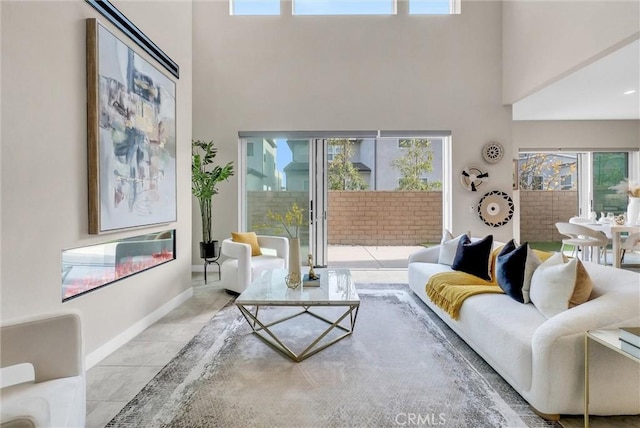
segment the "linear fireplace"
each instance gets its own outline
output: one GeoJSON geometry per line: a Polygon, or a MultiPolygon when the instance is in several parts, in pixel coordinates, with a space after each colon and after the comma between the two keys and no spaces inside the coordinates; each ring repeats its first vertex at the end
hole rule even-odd
{"type": "Polygon", "coordinates": [[[102,287],[124,278],[149,269],[175,259],[175,229],[106,242],[102,244],[63,250],[62,255],[62,302],[102,287]]]}

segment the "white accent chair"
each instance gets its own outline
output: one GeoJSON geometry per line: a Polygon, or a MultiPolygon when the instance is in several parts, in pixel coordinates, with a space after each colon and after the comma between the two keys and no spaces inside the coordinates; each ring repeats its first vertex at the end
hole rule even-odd
{"type": "Polygon", "coordinates": [[[630,234],[626,239],[625,239],[620,248],[621,250],[620,261],[621,265],[626,251],[640,251],[640,232],[630,234]]]}
{"type": "MultiPolygon", "coordinates": [[[[609,240],[604,232],[594,230],[580,224],[564,222],[559,222],[555,224],[559,233],[568,237],[562,240],[562,246],[560,251],[563,252],[565,245],[570,245],[574,247],[572,255],[577,258],[577,249],[582,248],[583,260],[587,254],[586,248],[592,250],[596,247],[597,263],[601,264],[601,256],[604,255],[604,264],[607,265],[607,247],[609,240]]],[[[590,260],[593,260],[593,250],[591,254],[590,260]]]]}
{"type": "Polygon", "coordinates": [[[81,323],[79,315],[74,312],[30,318],[4,325],[0,329],[0,340],[1,352],[0,365],[2,369],[3,385],[14,383],[9,386],[3,386],[1,390],[1,424],[2,428],[45,427],[59,427],[72,428],[85,426],[86,410],[86,388],[85,371],[83,361],[81,323]],[[30,379],[23,379],[23,373],[26,373],[30,379]],[[14,382],[6,380],[13,377],[14,382]]]}
{"type": "Polygon", "coordinates": [[[257,256],[251,256],[251,246],[247,244],[236,242],[229,238],[225,239],[222,243],[221,253],[228,258],[221,263],[221,271],[223,282],[225,289],[233,293],[242,293],[261,272],[269,269],[288,268],[289,248],[289,242],[287,238],[283,237],[257,235],[258,243],[264,254],[257,256]],[[266,254],[268,249],[272,250],[276,254],[266,254]]]}

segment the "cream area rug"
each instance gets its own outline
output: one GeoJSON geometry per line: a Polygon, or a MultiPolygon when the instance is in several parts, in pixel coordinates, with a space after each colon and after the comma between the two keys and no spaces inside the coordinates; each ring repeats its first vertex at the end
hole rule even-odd
{"type": "MultiPolygon", "coordinates": [[[[400,426],[485,427],[561,427],[535,415],[521,397],[402,284],[358,284],[361,305],[353,334],[299,363],[293,362],[268,346],[254,335],[237,307],[232,303],[220,311],[200,332],[107,426],[116,427],[390,427],[400,426]]],[[[309,343],[309,335],[317,335],[326,325],[306,314],[278,325],[277,332],[294,350],[301,350],[309,343]]],[[[277,319],[285,314],[286,308],[262,308],[263,315],[277,319]]]]}

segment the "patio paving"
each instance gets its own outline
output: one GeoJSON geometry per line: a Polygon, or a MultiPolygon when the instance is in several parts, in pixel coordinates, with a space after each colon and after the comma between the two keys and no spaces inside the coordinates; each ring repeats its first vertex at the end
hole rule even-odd
{"type": "MultiPolygon", "coordinates": [[[[328,245],[328,263],[329,267],[344,267],[353,270],[402,270],[407,269],[408,261],[408,257],[414,252],[422,248],[422,246],[372,246],[350,245],[328,245]]],[[[622,267],[624,269],[640,272],[640,253],[628,252],[625,257],[622,267]]],[[[609,248],[607,256],[608,265],[612,265],[612,253],[609,248]]],[[[571,251],[565,251],[565,254],[571,255],[571,251]]]]}
{"type": "Polygon", "coordinates": [[[408,259],[409,255],[424,247],[420,246],[367,246],[329,245],[328,250],[328,265],[331,267],[347,267],[353,269],[406,269],[408,265],[408,259]]]}

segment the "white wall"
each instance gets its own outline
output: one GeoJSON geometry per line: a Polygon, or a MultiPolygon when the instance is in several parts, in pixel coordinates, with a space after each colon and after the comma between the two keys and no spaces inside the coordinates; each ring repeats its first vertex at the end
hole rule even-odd
{"type": "Polygon", "coordinates": [[[181,78],[177,81],[178,189],[178,221],[169,225],[100,236],[88,235],[85,45],[85,18],[95,17],[108,27],[112,28],[90,5],[81,1],[2,2],[2,152],[1,177],[2,229],[1,320],[74,308],[82,313],[86,353],[91,353],[126,329],[190,287],[191,243],[190,144],[191,131],[192,75],[192,7],[190,2],[178,1],[154,2],[117,2],[116,6],[173,59],[181,66],[181,78]],[[177,228],[177,260],[120,281],[65,303],[61,303],[61,250],[159,230],[177,228]]]}
{"type": "MultiPolygon", "coordinates": [[[[237,160],[238,131],[275,130],[290,131],[371,130],[452,130],[454,169],[456,173],[469,163],[482,163],[481,146],[490,141],[500,141],[510,154],[510,108],[502,106],[502,6],[500,1],[464,1],[461,16],[409,16],[402,13],[396,16],[304,16],[250,17],[230,16],[226,2],[194,2],[194,137],[215,140],[220,147],[221,161],[237,160]]],[[[511,226],[495,229],[487,228],[467,207],[479,201],[479,196],[466,191],[454,179],[453,194],[454,230],[459,231],[471,229],[477,233],[494,233],[501,239],[512,235],[511,226]]],[[[238,227],[237,176],[230,185],[224,185],[215,200],[215,236],[222,239],[238,227]]],[[[511,159],[507,156],[501,163],[490,167],[492,178],[489,187],[511,192],[511,159]]],[[[194,249],[199,238],[194,226],[194,249]]],[[[200,262],[194,253],[194,264],[200,262]]]]}
{"type": "MultiPolygon", "coordinates": [[[[3,242],[2,235],[3,224],[2,211],[2,175],[0,172],[0,243],[3,242]]],[[[2,80],[2,56],[1,52],[2,46],[2,33],[1,29],[2,19],[2,1],[0,1],[0,83],[2,80]]],[[[2,118],[0,115],[0,165],[2,165],[2,118]]],[[[2,245],[0,244],[0,296],[1,298],[2,275],[2,245]]],[[[0,113],[2,110],[2,97],[0,94],[0,113]]],[[[0,309],[0,320],[1,318],[1,307],[0,309]]]]}
{"type": "Polygon", "coordinates": [[[592,149],[601,149],[605,148],[635,150],[640,149],[640,120],[612,120],[610,121],[519,121],[513,123],[513,142],[515,153],[519,150],[534,148],[545,150],[553,150],[562,149],[567,150],[592,149]]]}
{"type": "Polygon", "coordinates": [[[504,1],[503,12],[503,52],[504,74],[503,99],[505,104],[511,104],[529,95],[550,83],[638,38],[640,34],[640,3],[636,0],[571,0],[567,1],[515,0],[504,1]]]}

